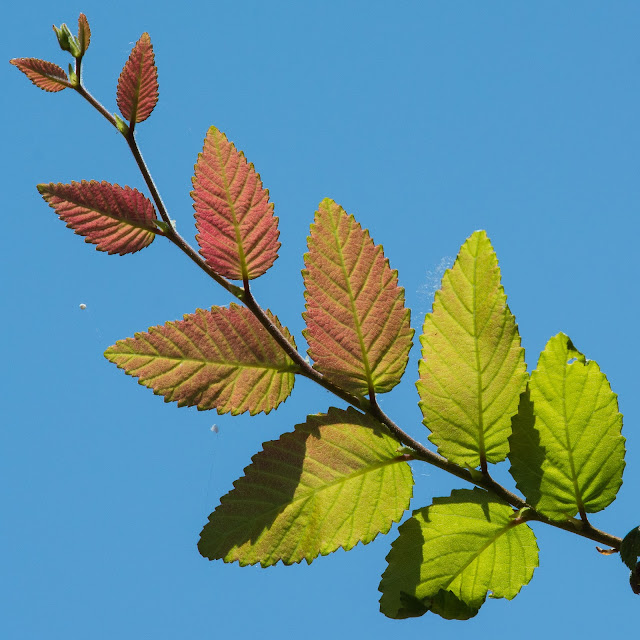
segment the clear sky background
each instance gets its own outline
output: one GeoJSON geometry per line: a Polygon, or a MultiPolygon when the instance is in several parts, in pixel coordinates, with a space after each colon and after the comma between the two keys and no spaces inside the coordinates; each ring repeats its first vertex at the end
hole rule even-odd
{"type": "MultiPolygon", "coordinates": [[[[65,227],[35,191],[36,183],[94,179],[144,187],[122,138],[75,93],[44,94],[7,62],[12,57],[41,57],[67,66],[68,56],[59,50],[50,25],[66,22],[74,29],[79,11],[87,14],[94,35],[84,65],[86,86],[114,112],[116,80],[133,44],[145,30],[150,33],[159,70],[160,102],[150,119],[138,127],[138,140],[177,227],[189,240],[195,235],[189,181],[208,126],[215,125],[231,138],[260,172],[279,216],[282,246],[276,265],[255,284],[256,295],[302,341],[302,257],[315,208],[326,195],[343,205],[382,245],[404,289],[418,331],[442,274],[472,231],[486,228],[497,252],[510,305],[518,321],[530,369],[550,336],[564,330],[582,352],[599,363],[619,397],[628,449],[624,484],[615,503],[591,522],[620,537],[639,523],[640,445],[637,372],[640,61],[640,3],[631,1],[287,2],[34,2],[5,6],[1,41],[3,149],[2,317],[4,363],[2,377],[0,636],[7,639],[340,638],[387,638],[406,633],[444,640],[451,638],[635,637],[640,603],[627,584],[628,572],[617,556],[601,557],[589,541],[539,525],[540,566],[515,601],[488,601],[474,620],[450,623],[432,615],[409,621],[390,621],[378,612],[378,583],[396,529],[367,546],[317,559],[312,565],[264,569],[204,561],[195,547],[205,520],[262,444],[339,401],[302,379],[280,410],[257,418],[225,416],[167,405],[103,358],[102,351],[117,340],[203,307],[229,304],[230,298],[161,237],[139,254],[122,258],[99,253],[65,227]]],[[[382,399],[383,408],[412,435],[426,442],[415,387],[419,349],[415,344],[403,384],[382,399]]],[[[415,509],[464,484],[425,465],[415,466],[415,509]]],[[[513,486],[505,467],[497,476],[513,486]]]]}

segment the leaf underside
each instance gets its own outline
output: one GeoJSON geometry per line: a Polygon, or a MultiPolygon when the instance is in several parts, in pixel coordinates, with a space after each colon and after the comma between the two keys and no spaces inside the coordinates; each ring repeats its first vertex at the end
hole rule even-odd
{"type": "Polygon", "coordinates": [[[233,143],[228,141],[224,133],[212,126],[207,133],[202,153],[198,156],[191,195],[194,201],[195,216],[201,255],[219,275],[235,280],[253,279],[265,273],[274,264],[280,245],[278,238],[278,218],[273,215],[273,204],[269,202],[269,192],[263,186],[259,175],[233,143]]]}
{"type": "Polygon", "coordinates": [[[314,363],[314,368],[350,392],[359,395],[387,392],[398,384],[405,370],[412,341],[413,331],[410,327],[410,311],[404,307],[404,290],[397,284],[397,272],[391,269],[381,247],[374,244],[368,233],[335,202],[327,198],[320,203],[308,241],[309,252],[305,256],[304,278],[306,305],[304,316],[307,325],[304,333],[309,345],[309,354],[314,363]]]}
{"type": "Polygon", "coordinates": [[[393,522],[397,522],[408,507],[413,485],[411,469],[398,452],[398,444],[379,423],[350,407],[346,410],[331,408],[328,413],[310,416],[291,433],[285,433],[278,440],[264,443],[264,450],[254,456],[244,475],[234,483],[234,489],[222,498],[203,530],[198,547],[204,557],[247,565],[259,563],[266,567],[277,563],[292,564],[305,560],[309,563],[319,555],[327,555],[341,547],[348,551],[359,542],[367,544],[380,533],[386,533],[393,522]]]}
{"type": "Polygon", "coordinates": [[[144,32],[133,49],[119,77],[117,88],[117,105],[124,118],[131,123],[138,123],[148,119],[158,101],[158,88],[157,69],[155,65],[154,54],[149,34],[144,32]]]}
{"type": "Polygon", "coordinates": [[[85,14],[81,13],[78,20],[78,41],[80,45],[81,51],[84,54],[87,50],[90,43],[91,33],[88,21],[85,14]]]}
{"type": "Polygon", "coordinates": [[[399,527],[399,535],[387,556],[388,566],[383,575],[380,585],[382,596],[380,602],[381,611],[390,618],[414,617],[432,611],[446,618],[466,619],[476,614],[490,590],[490,597],[513,599],[531,578],[538,563],[538,550],[534,534],[527,524],[518,523],[513,519],[514,511],[510,506],[481,489],[475,488],[470,490],[454,490],[449,498],[436,498],[431,506],[415,511],[412,517],[399,527]]]}
{"type": "Polygon", "coordinates": [[[425,425],[431,432],[429,439],[438,446],[440,454],[457,463],[475,468],[484,461],[495,463],[504,460],[508,453],[508,437],[511,431],[511,418],[518,410],[519,397],[526,384],[526,366],[515,319],[507,305],[506,296],[500,282],[500,272],[496,255],[484,231],[476,231],[463,245],[453,267],[445,273],[441,289],[436,294],[432,312],[425,317],[422,344],[422,359],[419,364],[420,379],[417,383],[425,425]]]}
{"type": "Polygon", "coordinates": [[[10,60],[10,63],[15,66],[27,76],[32,82],[36,86],[48,92],[57,92],[61,91],[69,86],[69,80],[67,75],[64,70],[54,63],[34,58],[17,58],[10,60]]]}
{"type": "Polygon", "coordinates": [[[513,418],[513,431],[510,441],[511,473],[528,503],[553,520],[564,520],[581,512],[590,513],[602,510],[613,501],[621,485],[624,466],[625,440],[621,434],[622,417],[618,410],[617,397],[595,361],[588,361],[573,345],[567,336],[561,333],[550,339],[540,357],[537,369],[532,373],[527,392],[521,398],[519,413],[513,418]]]}
{"type": "MultiPolygon", "coordinates": [[[[175,401],[181,406],[196,406],[201,410],[216,409],[219,414],[230,412],[234,415],[249,411],[252,415],[261,412],[268,413],[286,399],[293,389],[296,366],[247,308],[233,304],[229,307],[212,307],[211,311],[199,310],[181,320],[150,328],[148,333],[136,333],[134,337],[119,341],[105,352],[105,357],[127,373],[139,379],[139,383],[153,390],[155,394],[164,396],[166,402],[175,401]]],[[[268,316],[290,341],[295,344],[291,335],[268,310],[268,316]]]]}
{"type": "Polygon", "coordinates": [[[78,234],[84,236],[86,242],[94,244],[98,250],[122,255],[135,252],[149,245],[154,239],[156,229],[155,225],[156,215],[152,204],[144,195],[134,189],[104,182],[90,181],[81,181],[68,184],[54,183],[37,185],[38,191],[64,222],[78,234]]]}

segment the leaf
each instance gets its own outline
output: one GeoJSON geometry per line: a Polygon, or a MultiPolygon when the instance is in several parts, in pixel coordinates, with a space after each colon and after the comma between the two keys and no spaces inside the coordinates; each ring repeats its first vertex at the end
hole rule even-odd
{"type": "Polygon", "coordinates": [[[490,591],[490,597],[513,599],[523,586],[529,582],[538,563],[538,549],[533,531],[520,520],[514,519],[514,510],[507,504],[483,490],[475,488],[471,490],[454,490],[449,498],[436,498],[431,506],[415,511],[412,517],[399,527],[399,535],[387,556],[388,564],[380,584],[382,613],[392,618],[403,618],[420,615],[430,610],[446,618],[467,619],[475,615],[490,591]]]}
{"type": "Polygon", "coordinates": [[[148,118],[156,105],[158,100],[158,90],[157,69],[155,65],[153,49],[149,34],[144,32],[134,47],[119,77],[117,89],[117,105],[125,119],[132,124],[142,122],[148,118]]]}
{"type": "Polygon", "coordinates": [[[81,181],[68,184],[54,183],[37,185],[38,191],[64,222],[78,234],[86,237],[86,242],[94,244],[98,250],[122,255],[135,252],[149,245],[155,237],[155,212],[151,203],[144,195],[134,189],[104,182],[90,181],[81,181]]]}
{"type": "Polygon", "coordinates": [[[453,267],[445,272],[441,289],[436,294],[432,312],[425,317],[422,344],[422,359],[419,364],[420,379],[417,383],[424,423],[431,432],[429,439],[438,446],[439,453],[454,462],[474,468],[486,462],[496,463],[504,460],[508,453],[508,437],[511,431],[511,416],[517,412],[519,397],[526,384],[526,367],[515,318],[508,308],[495,253],[484,231],[475,231],[463,245],[453,267]]]}
{"type": "Polygon", "coordinates": [[[511,437],[511,473],[528,503],[551,519],[562,520],[575,516],[578,512],[592,513],[602,510],[613,501],[621,485],[624,466],[624,439],[621,434],[622,416],[618,411],[617,398],[596,362],[587,360],[574,346],[567,336],[561,333],[550,339],[540,357],[537,370],[532,373],[529,385],[529,396],[523,396],[518,414],[513,418],[513,433],[511,437]]]}
{"type": "Polygon", "coordinates": [[[620,557],[623,563],[627,565],[632,571],[636,569],[640,555],[640,525],[631,530],[623,539],[620,548],[620,557]]]}
{"type": "Polygon", "coordinates": [[[195,217],[198,230],[197,240],[201,248],[200,252],[207,262],[219,275],[235,280],[253,279],[265,273],[275,261],[280,244],[278,240],[278,218],[273,215],[273,204],[269,202],[269,191],[263,188],[261,180],[253,165],[247,162],[244,156],[225,135],[214,127],[210,127],[205,138],[203,150],[198,156],[193,179],[194,190],[190,193],[194,200],[195,217]]]}
{"type": "Polygon", "coordinates": [[[15,66],[27,76],[32,82],[36,86],[48,92],[58,92],[70,86],[69,80],[64,70],[55,64],[47,61],[33,58],[18,58],[10,60],[10,63],[15,66]]]}
{"type": "Polygon", "coordinates": [[[410,311],[404,307],[404,290],[397,284],[397,271],[391,269],[380,245],[375,245],[367,232],[334,201],[327,198],[320,203],[308,242],[309,251],[305,256],[304,276],[306,305],[305,319],[307,327],[304,333],[309,345],[309,354],[317,370],[345,389],[357,395],[388,392],[399,383],[406,367],[413,334],[410,324],[410,311]]]}
{"type": "MultiPolygon", "coordinates": [[[[153,390],[155,394],[165,396],[165,402],[177,401],[179,406],[196,406],[201,410],[216,408],[219,414],[230,412],[235,415],[248,411],[253,415],[260,412],[268,413],[286,399],[292,391],[296,366],[247,308],[232,304],[229,308],[214,307],[209,311],[200,309],[181,320],[150,328],[148,333],[136,333],[134,337],[119,341],[105,352],[105,357],[127,373],[139,379],[139,383],[153,390]]],[[[293,344],[293,338],[274,316],[267,312],[270,318],[293,344]]]]}
{"type": "Polygon", "coordinates": [[[84,54],[87,50],[90,43],[91,33],[88,21],[84,13],[80,13],[78,21],[78,41],[80,45],[81,53],[84,54]]]}
{"type": "Polygon", "coordinates": [[[346,410],[331,408],[327,414],[308,416],[306,423],[297,425],[294,432],[284,434],[277,440],[264,443],[264,450],[254,456],[244,475],[234,483],[234,489],[224,496],[202,531],[198,549],[204,557],[247,565],[259,563],[264,567],[278,563],[291,564],[306,560],[308,564],[319,555],[326,555],[341,547],[348,551],[359,542],[367,544],[380,533],[386,533],[408,507],[413,485],[411,470],[403,455],[398,453],[398,444],[379,423],[350,407],[346,410]]]}

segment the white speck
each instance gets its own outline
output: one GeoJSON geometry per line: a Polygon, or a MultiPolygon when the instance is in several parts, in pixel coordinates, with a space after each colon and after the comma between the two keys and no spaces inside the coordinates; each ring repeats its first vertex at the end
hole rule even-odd
{"type": "Polygon", "coordinates": [[[219,433],[219,429],[218,426],[214,424],[211,428],[211,432],[216,433],[216,434],[219,433]]]}
{"type": "Polygon", "coordinates": [[[82,303],[79,306],[79,307],[81,310],[85,310],[87,308],[86,304],[82,303]]]}
{"type": "Polygon", "coordinates": [[[305,356],[305,362],[308,364],[310,364],[310,358],[307,354],[307,356],[305,356]]]}

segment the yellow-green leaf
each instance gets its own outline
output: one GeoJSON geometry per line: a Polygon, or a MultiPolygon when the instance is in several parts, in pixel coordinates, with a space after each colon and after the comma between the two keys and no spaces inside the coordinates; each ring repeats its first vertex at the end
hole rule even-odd
{"type": "Polygon", "coordinates": [[[470,490],[454,490],[449,498],[436,498],[431,506],[415,511],[412,517],[399,527],[399,535],[387,556],[388,564],[380,584],[382,595],[380,602],[381,611],[390,618],[414,617],[432,611],[446,618],[467,619],[476,614],[490,591],[493,598],[513,599],[523,586],[529,582],[538,563],[538,550],[534,534],[530,527],[514,517],[514,510],[507,504],[483,490],[476,488],[470,490]]]}
{"type": "Polygon", "coordinates": [[[381,424],[351,408],[344,410],[331,408],[327,414],[309,416],[304,424],[297,425],[294,432],[283,434],[278,440],[265,443],[264,450],[254,456],[244,475],[234,483],[234,489],[223,498],[202,531],[199,549],[204,557],[247,565],[259,563],[264,567],[280,562],[291,564],[305,560],[309,563],[319,555],[326,555],[341,547],[348,551],[359,542],[367,544],[380,533],[386,533],[394,522],[398,522],[410,503],[413,483],[411,470],[397,443],[381,424]]]}
{"type": "Polygon", "coordinates": [[[613,501],[621,485],[624,466],[625,440],[621,434],[622,417],[618,410],[617,395],[613,393],[607,379],[595,361],[589,361],[574,346],[568,336],[561,333],[550,339],[540,357],[537,368],[531,375],[528,391],[522,397],[518,414],[513,418],[513,432],[511,438],[511,472],[520,490],[531,505],[551,519],[563,520],[576,515],[601,511],[613,501]]]}
{"type": "Polygon", "coordinates": [[[445,273],[441,289],[436,294],[432,312],[426,315],[422,337],[422,359],[419,364],[420,379],[417,383],[425,425],[431,432],[430,438],[442,455],[459,464],[474,468],[487,462],[495,463],[504,460],[508,453],[508,440],[511,430],[511,416],[517,412],[519,397],[526,383],[526,366],[515,319],[507,305],[506,296],[500,281],[500,271],[495,253],[484,231],[476,231],[463,245],[453,267],[445,273]]]}

